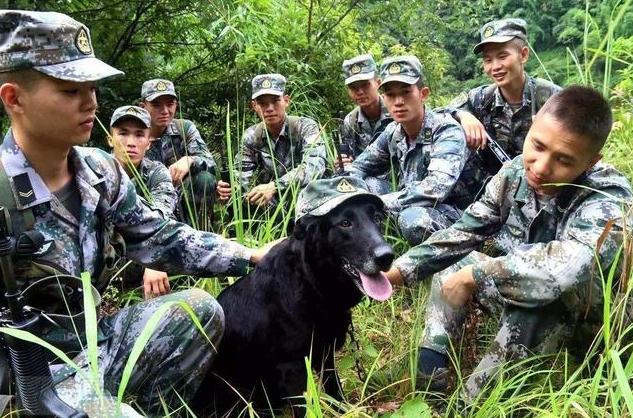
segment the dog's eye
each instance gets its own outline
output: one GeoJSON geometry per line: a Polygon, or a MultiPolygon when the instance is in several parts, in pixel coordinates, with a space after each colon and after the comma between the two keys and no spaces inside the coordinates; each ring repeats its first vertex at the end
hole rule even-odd
{"type": "Polygon", "coordinates": [[[344,228],[348,228],[352,226],[352,222],[347,219],[343,219],[338,225],[344,228]]]}

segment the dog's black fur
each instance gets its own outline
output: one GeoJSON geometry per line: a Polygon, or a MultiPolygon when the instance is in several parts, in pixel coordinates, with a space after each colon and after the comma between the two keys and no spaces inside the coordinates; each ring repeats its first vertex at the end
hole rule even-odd
{"type": "Polygon", "coordinates": [[[381,206],[375,200],[357,196],[347,200],[325,216],[301,218],[295,226],[292,236],[275,246],[252,273],[223,291],[217,299],[224,309],[226,320],[225,332],[218,356],[192,403],[202,416],[236,416],[245,406],[233,389],[238,390],[245,399],[253,402],[258,411],[276,410],[290,402],[296,407],[303,402],[301,396],[306,388],[307,375],[304,357],[311,357],[312,367],[321,374],[325,391],[335,398],[341,398],[340,385],[334,366],[334,351],[343,345],[351,319],[351,309],[363,298],[358,271],[372,275],[388,269],[394,257],[392,249],[383,239],[379,226],[384,216],[381,206]]]}

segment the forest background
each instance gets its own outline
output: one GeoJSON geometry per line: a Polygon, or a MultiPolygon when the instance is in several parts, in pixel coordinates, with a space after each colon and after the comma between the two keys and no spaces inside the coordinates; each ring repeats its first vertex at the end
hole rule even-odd
{"type": "MultiPolygon", "coordinates": [[[[576,83],[591,84],[601,89],[617,108],[629,116],[633,106],[633,11],[630,1],[613,0],[599,1],[565,0],[538,1],[482,0],[469,1],[451,0],[427,1],[395,0],[252,0],[246,1],[133,0],[6,0],[4,7],[56,11],[68,14],[89,26],[97,56],[125,72],[127,76],[102,83],[99,90],[99,117],[105,125],[115,107],[138,102],[142,82],[153,77],[174,80],[180,97],[180,115],[195,121],[216,156],[223,153],[227,128],[226,113],[230,112],[230,126],[234,138],[240,138],[242,128],[257,120],[248,107],[251,77],[259,73],[279,72],[288,78],[288,90],[292,97],[290,112],[314,117],[323,124],[353,107],[344,87],[341,65],[343,60],[362,53],[371,53],[377,61],[394,54],[412,53],[421,59],[432,90],[430,106],[443,105],[462,91],[487,82],[478,59],[472,52],[481,25],[489,20],[511,16],[524,18],[528,23],[528,34],[533,53],[527,65],[528,74],[547,78],[561,85],[576,83]]],[[[95,128],[92,143],[102,146],[106,144],[104,131],[95,128]]]]}

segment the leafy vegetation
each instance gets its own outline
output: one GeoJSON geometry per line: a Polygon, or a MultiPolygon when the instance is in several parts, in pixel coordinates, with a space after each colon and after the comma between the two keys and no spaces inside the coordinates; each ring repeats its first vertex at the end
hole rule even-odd
{"type": "MultiPolygon", "coordinates": [[[[321,122],[332,158],[332,116],[353,107],[346,96],[340,66],[343,60],[359,53],[371,52],[377,60],[396,53],[413,53],[421,58],[433,91],[433,105],[442,105],[464,89],[487,82],[471,49],[483,22],[505,16],[523,17],[528,23],[533,55],[528,64],[528,71],[561,84],[582,83],[601,89],[614,103],[616,122],[604,156],[633,179],[633,0],[582,1],[578,0],[526,1],[494,0],[415,2],[404,0],[251,0],[247,1],[123,0],[108,1],[8,0],[6,7],[54,10],[70,14],[90,27],[97,56],[124,70],[128,76],[101,85],[99,118],[105,122],[115,107],[137,101],[143,80],[162,76],[176,82],[183,115],[194,120],[223,164],[232,168],[243,129],[256,120],[248,107],[251,77],[260,72],[279,72],[287,75],[292,98],[291,113],[313,116],[321,122]]],[[[630,270],[613,292],[605,293],[605,326],[589,352],[578,358],[563,350],[555,356],[533,358],[506,367],[498,380],[468,406],[460,398],[461,376],[467,376],[490,337],[494,323],[469,322],[471,334],[477,332],[482,338],[466,338],[462,346],[455,347],[452,358],[458,376],[453,395],[442,397],[415,391],[414,377],[428,285],[400,290],[385,304],[365,302],[354,310],[355,333],[337,359],[347,399],[339,404],[321,393],[316,378],[311,380],[306,398],[309,417],[421,417],[442,416],[495,417],[522,416],[565,417],[624,417],[633,415],[631,381],[633,376],[631,283],[630,270]]],[[[292,203],[298,190],[290,188],[273,213],[257,214],[246,212],[241,190],[220,213],[216,230],[248,245],[262,244],[283,236],[292,216],[292,203]]],[[[181,287],[198,286],[217,294],[224,285],[214,278],[198,279],[179,279],[181,287]]],[[[408,247],[388,225],[386,233],[398,254],[408,247]]],[[[633,235],[629,235],[619,258],[630,266],[633,235]]],[[[613,269],[604,278],[606,290],[620,277],[613,269]]],[[[94,134],[95,144],[105,144],[103,131],[94,134]]],[[[116,304],[136,301],[118,296],[116,304]]],[[[245,407],[245,417],[253,412],[245,407]]]]}

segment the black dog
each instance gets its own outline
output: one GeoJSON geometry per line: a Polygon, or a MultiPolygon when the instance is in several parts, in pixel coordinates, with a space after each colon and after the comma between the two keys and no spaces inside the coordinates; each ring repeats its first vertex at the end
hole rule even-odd
{"type": "Polygon", "coordinates": [[[365,294],[375,299],[386,300],[393,289],[382,272],[389,268],[394,257],[391,247],[384,241],[380,229],[384,214],[378,197],[356,196],[348,199],[324,216],[316,217],[306,216],[299,219],[291,236],[273,248],[252,273],[223,291],[218,299],[225,312],[226,326],[218,356],[192,404],[204,416],[237,416],[245,406],[235,391],[248,401],[252,401],[259,413],[278,409],[290,402],[297,413],[306,387],[307,375],[304,357],[311,357],[313,369],[321,373],[326,394],[341,399],[340,385],[334,364],[334,351],[343,345],[351,319],[351,310],[365,294]]]}

